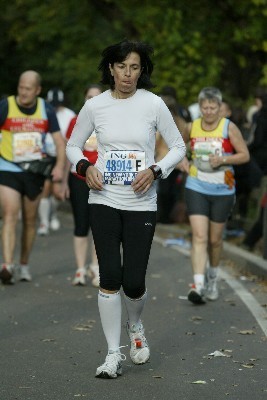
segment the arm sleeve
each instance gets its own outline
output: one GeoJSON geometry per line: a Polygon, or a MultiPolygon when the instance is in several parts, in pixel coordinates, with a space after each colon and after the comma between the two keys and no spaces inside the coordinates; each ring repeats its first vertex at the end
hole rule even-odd
{"type": "Polygon", "coordinates": [[[161,99],[160,103],[157,124],[157,128],[160,133],[165,141],[167,145],[169,150],[165,157],[156,164],[160,166],[162,172],[162,178],[166,178],[172,171],[175,167],[184,157],[186,153],[186,147],[183,139],[168,108],[165,103],[161,99]]]}
{"type": "Polygon", "coordinates": [[[92,114],[89,109],[86,102],[79,114],[71,135],[66,147],[66,155],[70,162],[74,165],[75,169],[78,162],[82,159],[88,159],[84,156],[83,151],[84,145],[87,139],[90,137],[94,130],[94,126],[92,114]]]}
{"type": "Polygon", "coordinates": [[[57,117],[53,107],[48,103],[47,102],[45,103],[47,115],[49,126],[49,131],[52,135],[55,131],[56,132],[60,131],[60,129],[57,117]]]}

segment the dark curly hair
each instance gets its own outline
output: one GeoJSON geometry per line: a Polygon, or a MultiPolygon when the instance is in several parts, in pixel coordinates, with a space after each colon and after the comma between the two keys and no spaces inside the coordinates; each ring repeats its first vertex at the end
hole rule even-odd
{"type": "Polygon", "coordinates": [[[98,71],[102,71],[102,78],[100,82],[104,85],[109,85],[112,90],[114,89],[115,85],[114,79],[111,73],[109,68],[109,64],[113,67],[114,63],[119,62],[123,62],[131,52],[135,52],[140,55],[141,69],[141,74],[138,80],[137,84],[137,88],[148,89],[152,88],[154,86],[150,79],[154,67],[150,57],[150,55],[153,55],[153,47],[143,42],[129,41],[126,39],[118,43],[110,46],[109,46],[103,50],[102,55],[102,59],[98,67],[98,71]]]}

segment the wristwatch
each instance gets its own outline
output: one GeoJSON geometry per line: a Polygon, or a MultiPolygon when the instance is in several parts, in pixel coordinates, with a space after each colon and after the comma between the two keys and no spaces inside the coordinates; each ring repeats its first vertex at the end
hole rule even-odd
{"type": "Polygon", "coordinates": [[[154,180],[159,179],[162,177],[162,172],[161,168],[157,165],[153,165],[149,167],[153,173],[154,176],[154,180]]]}

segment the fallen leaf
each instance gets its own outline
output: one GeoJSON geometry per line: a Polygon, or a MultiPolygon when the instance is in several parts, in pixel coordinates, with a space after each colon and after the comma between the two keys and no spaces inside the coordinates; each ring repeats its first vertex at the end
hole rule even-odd
{"type": "Polygon", "coordinates": [[[201,321],[203,318],[199,316],[192,316],[191,319],[193,321],[201,321]]]}
{"type": "Polygon", "coordinates": [[[209,356],[220,357],[227,357],[227,355],[226,355],[221,352],[217,350],[212,353],[208,354],[209,356]]]}
{"type": "Polygon", "coordinates": [[[83,324],[81,323],[74,326],[73,329],[79,331],[90,331],[93,327],[94,322],[95,324],[95,320],[87,320],[89,321],[85,324],[83,324]]]}
{"type": "Polygon", "coordinates": [[[252,368],[256,365],[252,363],[245,363],[247,364],[242,364],[243,367],[248,368],[252,368]]]}
{"type": "Polygon", "coordinates": [[[239,331],[238,333],[244,335],[250,335],[255,334],[255,331],[251,330],[241,330],[243,331],[239,331]]]}
{"type": "Polygon", "coordinates": [[[91,325],[79,325],[72,328],[75,330],[80,331],[90,331],[92,327],[91,325]]]}
{"type": "Polygon", "coordinates": [[[47,338],[45,339],[41,339],[42,342],[53,342],[56,340],[51,338],[47,338]]]}

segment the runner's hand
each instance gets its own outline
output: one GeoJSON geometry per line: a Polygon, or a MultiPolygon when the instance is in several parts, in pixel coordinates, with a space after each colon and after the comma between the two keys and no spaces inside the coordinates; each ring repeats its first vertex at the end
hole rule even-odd
{"type": "Polygon", "coordinates": [[[188,174],[189,172],[190,164],[187,158],[188,157],[184,157],[177,165],[177,167],[179,170],[188,174]]]}
{"type": "Polygon", "coordinates": [[[138,173],[131,185],[135,193],[139,193],[144,194],[148,191],[152,184],[154,180],[154,175],[151,169],[147,169],[138,173]]]}
{"type": "Polygon", "coordinates": [[[62,166],[56,164],[53,169],[51,173],[52,178],[52,182],[61,183],[63,179],[63,167],[60,167],[62,166]]]}
{"type": "Polygon", "coordinates": [[[103,190],[103,179],[102,175],[97,168],[93,166],[89,166],[87,169],[86,174],[86,182],[88,186],[90,189],[99,190],[99,191],[103,190]]]}

